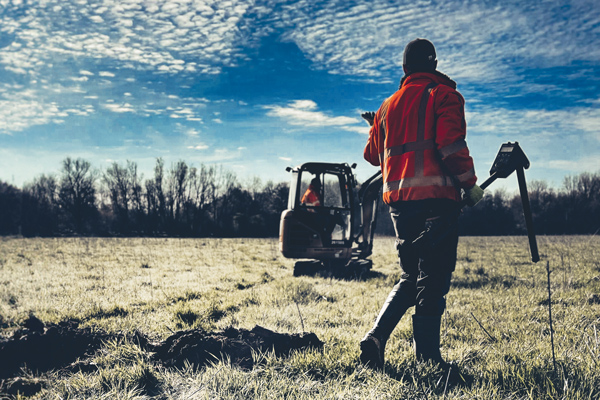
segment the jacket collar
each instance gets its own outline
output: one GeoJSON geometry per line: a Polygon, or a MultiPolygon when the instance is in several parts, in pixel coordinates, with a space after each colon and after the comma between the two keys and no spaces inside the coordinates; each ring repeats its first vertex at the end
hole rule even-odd
{"type": "Polygon", "coordinates": [[[399,90],[407,82],[413,82],[417,80],[425,79],[439,84],[443,84],[452,88],[452,89],[456,89],[457,85],[455,81],[454,81],[446,75],[436,70],[431,72],[415,72],[404,76],[400,83],[399,90]]]}

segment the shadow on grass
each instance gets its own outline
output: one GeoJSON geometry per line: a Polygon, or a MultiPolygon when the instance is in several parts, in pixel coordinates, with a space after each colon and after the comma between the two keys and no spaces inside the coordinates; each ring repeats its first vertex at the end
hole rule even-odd
{"type": "Polygon", "coordinates": [[[300,261],[295,263],[294,272],[294,276],[309,276],[350,281],[367,281],[373,279],[388,277],[385,274],[372,270],[370,264],[362,263],[343,265],[337,265],[333,263],[328,264],[320,261],[300,261]]]}
{"type": "Polygon", "coordinates": [[[430,395],[442,395],[455,388],[467,388],[471,387],[474,381],[474,377],[464,368],[452,363],[449,368],[442,367],[441,365],[433,363],[418,363],[413,361],[408,363],[395,366],[386,363],[384,373],[392,379],[413,385],[416,391],[419,392],[426,397],[430,395]]]}
{"type": "Polygon", "coordinates": [[[516,285],[527,285],[524,283],[519,282],[514,276],[494,276],[490,277],[486,274],[480,274],[475,276],[453,276],[451,284],[452,288],[475,289],[480,289],[486,287],[496,287],[506,289],[511,288],[516,285]]]}
{"type": "Polygon", "coordinates": [[[314,275],[326,278],[331,278],[339,280],[352,281],[367,281],[373,279],[382,278],[386,279],[387,275],[377,271],[370,270],[360,273],[349,273],[345,271],[322,271],[314,275]]]}

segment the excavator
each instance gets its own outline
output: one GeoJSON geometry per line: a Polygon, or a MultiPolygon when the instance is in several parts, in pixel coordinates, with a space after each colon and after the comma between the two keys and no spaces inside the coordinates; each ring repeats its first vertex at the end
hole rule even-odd
{"type": "MultiPolygon", "coordinates": [[[[313,275],[322,270],[347,275],[359,275],[372,269],[372,261],[368,258],[372,253],[377,214],[383,181],[380,170],[364,182],[357,191],[357,182],[353,173],[357,164],[314,162],[308,162],[293,168],[289,166],[286,170],[292,174],[287,209],[282,213],[280,223],[279,248],[284,257],[298,260],[294,267],[294,276],[313,275]],[[309,189],[318,189],[319,204],[307,204],[303,199],[304,195],[316,178],[319,184],[309,189]]],[[[498,178],[507,178],[516,170],[529,242],[531,256],[533,263],[539,261],[539,256],[524,172],[530,165],[529,161],[517,141],[502,144],[490,171],[490,177],[479,186],[484,190],[498,178]]],[[[414,241],[423,240],[426,236],[439,237],[441,233],[425,231],[414,241]]],[[[466,203],[460,203],[456,206],[461,209],[466,203]]]]}
{"type": "Polygon", "coordinates": [[[372,261],[368,259],[372,252],[374,231],[376,226],[376,218],[382,184],[381,172],[376,173],[361,185],[360,190],[356,191],[357,183],[353,171],[357,164],[350,166],[346,163],[309,162],[294,168],[288,167],[287,171],[292,173],[288,206],[282,214],[280,224],[280,250],[285,258],[308,259],[295,262],[294,275],[311,275],[320,270],[338,271],[342,269],[348,273],[360,273],[371,269],[372,261]],[[318,196],[321,200],[319,205],[312,205],[301,201],[314,178],[320,181],[318,196]],[[360,208],[360,215],[355,211],[360,208]]]}

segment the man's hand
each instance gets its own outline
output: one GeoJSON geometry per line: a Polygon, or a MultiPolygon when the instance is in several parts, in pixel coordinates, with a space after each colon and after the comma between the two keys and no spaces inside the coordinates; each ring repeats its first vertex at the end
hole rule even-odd
{"type": "Polygon", "coordinates": [[[366,120],[369,124],[371,126],[373,126],[375,114],[375,112],[365,112],[361,114],[361,117],[366,120]]]}
{"type": "Polygon", "coordinates": [[[482,198],[484,193],[483,189],[477,185],[475,185],[471,188],[466,190],[464,194],[463,199],[468,206],[472,207],[478,203],[482,198]]]}

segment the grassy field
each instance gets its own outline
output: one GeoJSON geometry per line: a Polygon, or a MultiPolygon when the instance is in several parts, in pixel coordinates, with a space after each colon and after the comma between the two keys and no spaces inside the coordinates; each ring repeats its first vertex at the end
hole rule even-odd
{"type": "Polygon", "coordinates": [[[391,238],[375,238],[373,273],[360,279],[338,279],[332,276],[292,277],[294,262],[279,255],[277,239],[108,239],[86,238],[32,239],[0,238],[0,324],[2,336],[10,337],[31,314],[48,324],[77,319],[81,326],[109,332],[141,332],[157,341],[183,329],[201,328],[211,331],[230,327],[252,329],[256,324],[282,333],[314,332],[326,344],[322,350],[297,351],[286,357],[256,353],[257,366],[247,372],[222,359],[205,368],[168,368],[152,363],[150,356],[131,341],[110,341],[90,357],[97,370],[77,373],[23,371],[23,379],[42,383],[37,398],[202,399],[433,399],[600,399],[600,237],[538,237],[542,260],[535,265],[530,262],[526,237],[461,237],[457,267],[442,324],[442,355],[459,366],[466,382],[447,385],[445,375],[430,365],[416,363],[411,347],[412,331],[408,316],[401,321],[387,345],[385,372],[376,372],[360,367],[358,342],[371,325],[387,295],[400,275],[391,238]],[[547,261],[551,270],[552,307],[556,368],[553,362],[548,313],[547,261]]]}

